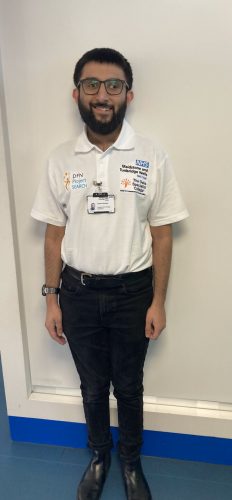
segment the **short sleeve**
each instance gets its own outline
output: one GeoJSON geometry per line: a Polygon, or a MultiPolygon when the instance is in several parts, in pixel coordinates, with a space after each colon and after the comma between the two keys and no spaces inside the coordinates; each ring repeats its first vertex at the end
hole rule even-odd
{"type": "Polygon", "coordinates": [[[157,169],[157,182],[156,191],[153,202],[148,215],[148,220],[151,226],[159,226],[177,222],[188,217],[189,215],[182,198],[174,172],[167,154],[157,169]]]}
{"type": "Polygon", "coordinates": [[[65,226],[66,224],[67,218],[63,210],[61,205],[58,200],[59,200],[57,184],[52,163],[49,162],[40,182],[39,186],[31,213],[31,216],[37,220],[47,223],[59,226],[65,226]]]}

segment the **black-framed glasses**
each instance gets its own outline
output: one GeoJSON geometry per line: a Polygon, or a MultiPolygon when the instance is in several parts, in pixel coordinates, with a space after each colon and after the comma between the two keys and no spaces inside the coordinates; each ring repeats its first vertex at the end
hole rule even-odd
{"type": "Polygon", "coordinates": [[[128,90],[130,88],[129,87],[126,81],[121,79],[113,78],[102,81],[95,78],[87,78],[80,80],[77,85],[77,88],[81,85],[85,94],[90,95],[94,95],[98,93],[101,85],[103,83],[105,87],[106,92],[110,95],[119,95],[122,91],[124,86],[124,84],[128,90]]]}

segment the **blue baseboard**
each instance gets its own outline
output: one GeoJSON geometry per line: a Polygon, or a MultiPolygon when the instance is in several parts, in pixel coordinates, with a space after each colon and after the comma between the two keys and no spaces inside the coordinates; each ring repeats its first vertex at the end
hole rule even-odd
{"type": "MultiPolygon", "coordinates": [[[[144,430],[144,442],[142,450],[143,455],[177,459],[183,460],[198,461],[217,464],[232,465],[232,439],[228,439],[172,433],[144,430]]],[[[80,448],[85,448],[87,445],[87,433],[86,424],[31,418],[9,416],[9,422],[12,439],[15,441],[55,445],[67,447],[80,448]]],[[[114,443],[116,444],[118,436],[118,432],[117,428],[113,427],[112,432],[114,443]]]]}

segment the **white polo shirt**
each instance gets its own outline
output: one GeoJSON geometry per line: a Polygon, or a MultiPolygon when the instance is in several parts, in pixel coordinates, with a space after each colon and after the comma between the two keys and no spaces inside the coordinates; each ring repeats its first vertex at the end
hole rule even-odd
{"type": "Polygon", "coordinates": [[[66,226],[61,255],[64,263],[84,272],[96,274],[115,274],[140,271],[152,265],[152,243],[149,225],[158,226],[173,223],[186,218],[188,213],[182,200],[172,168],[166,153],[154,146],[151,141],[135,133],[129,124],[124,120],[122,129],[117,141],[104,152],[88,141],[85,129],[76,141],[68,142],[61,145],[50,156],[46,170],[42,178],[31,214],[35,219],[58,226],[66,226]],[[87,197],[98,190],[94,183],[101,183],[102,191],[115,196],[115,213],[87,213],[87,197]]]}

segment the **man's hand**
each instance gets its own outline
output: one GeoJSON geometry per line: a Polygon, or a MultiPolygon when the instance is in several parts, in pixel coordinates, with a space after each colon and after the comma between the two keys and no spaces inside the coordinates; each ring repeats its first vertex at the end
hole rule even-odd
{"type": "Polygon", "coordinates": [[[165,327],[166,325],[166,315],[164,305],[160,305],[152,304],[147,311],[146,319],[145,332],[145,336],[148,338],[155,340],[157,339],[165,327]]]}
{"type": "Polygon", "coordinates": [[[65,345],[66,344],[66,340],[64,336],[63,337],[62,319],[62,315],[60,307],[57,303],[49,303],[51,304],[47,304],[47,309],[46,320],[45,325],[49,333],[53,340],[54,340],[61,345],[65,345]]]}
{"type": "Polygon", "coordinates": [[[170,223],[166,225],[157,226],[150,226],[152,240],[153,258],[154,280],[154,296],[152,304],[147,311],[145,331],[146,337],[156,340],[166,326],[166,318],[165,307],[164,307],[171,263],[172,245],[172,227],[170,223]]]}

